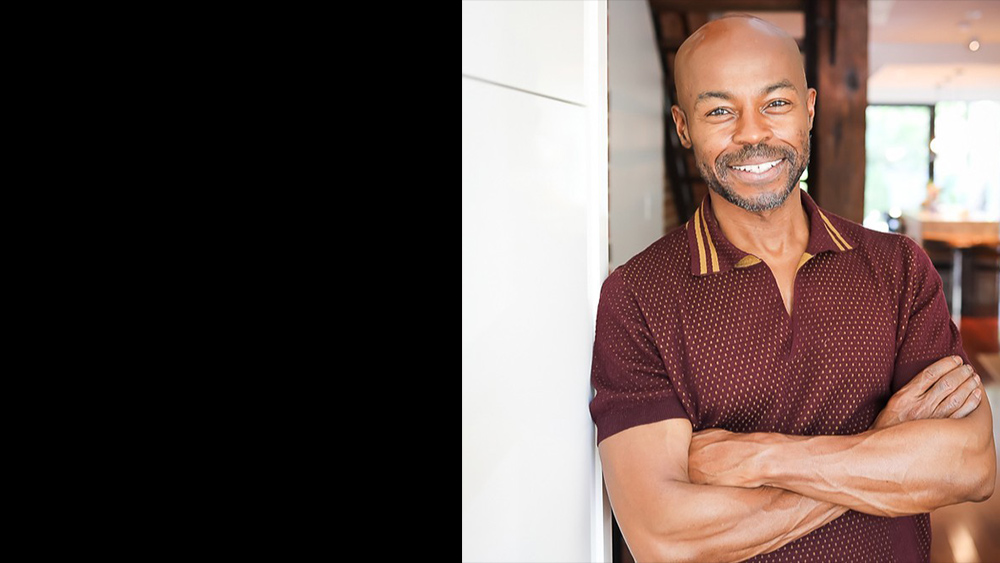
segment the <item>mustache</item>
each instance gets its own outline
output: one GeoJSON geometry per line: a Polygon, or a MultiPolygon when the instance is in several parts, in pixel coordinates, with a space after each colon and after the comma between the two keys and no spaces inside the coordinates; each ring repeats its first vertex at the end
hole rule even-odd
{"type": "Polygon", "coordinates": [[[762,143],[752,145],[745,145],[738,151],[721,155],[717,161],[717,170],[720,176],[727,173],[731,165],[747,161],[753,159],[760,159],[775,160],[783,158],[787,160],[790,165],[795,166],[798,154],[790,148],[773,146],[762,143]]]}

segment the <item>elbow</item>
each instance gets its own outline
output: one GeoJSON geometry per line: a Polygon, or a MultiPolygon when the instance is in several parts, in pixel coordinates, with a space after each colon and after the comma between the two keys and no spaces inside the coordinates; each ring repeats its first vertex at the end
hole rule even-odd
{"type": "Polygon", "coordinates": [[[987,500],[992,497],[995,489],[996,475],[996,458],[990,455],[986,465],[986,471],[983,471],[978,481],[977,485],[972,492],[970,500],[973,502],[982,502],[987,500]]]}
{"type": "Polygon", "coordinates": [[[742,560],[742,559],[733,559],[731,555],[720,553],[711,549],[710,545],[704,543],[700,544],[693,542],[666,540],[661,540],[631,552],[636,563],[656,562],[663,563],[703,563],[707,561],[717,561],[722,562],[742,560]]]}
{"type": "Polygon", "coordinates": [[[629,549],[636,563],[684,563],[693,562],[699,560],[687,551],[686,547],[677,542],[661,538],[647,538],[643,541],[629,544],[629,549]]]}
{"type": "Polygon", "coordinates": [[[633,553],[633,558],[636,563],[701,563],[707,560],[698,557],[694,552],[687,552],[677,549],[676,546],[666,549],[656,550],[639,554],[633,553]]]}
{"type": "Polygon", "coordinates": [[[988,500],[994,493],[996,478],[996,458],[992,454],[992,443],[990,452],[970,455],[957,464],[962,469],[958,470],[953,469],[944,475],[940,475],[940,479],[927,483],[920,493],[911,496],[912,503],[902,510],[890,510],[885,514],[879,514],[873,511],[872,514],[895,517],[927,512],[948,506],[969,502],[979,503],[988,500]]]}
{"type": "Polygon", "coordinates": [[[994,493],[996,478],[996,458],[994,454],[994,448],[991,440],[990,446],[987,451],[980,452],[973,458],[974,462],[969,464],[970,469],[966,474],[968,478],[964,498],[959,501],[970,502],[982,502],[989,499],[994,493]]]}
{"type": "Polygon", "coordinates": [[[914,503],[901,510],[873,511],[864,511],[876,515],[893,517],[906,516],[919,513],[930,512],[937,509],[967,502],[979,503],[988,500],[993,495],[995,486],[995,461],[988,464],[977,465],[959,473],[955,473],[941,481],[933,484],[922,493],[911,497],[914,503]]]}
{"type": "Polygon", "coordinates": [[[991,431],[983,433],[977,433],[967,438],[960,453],[956,457],[958,471],[951,474],[961,483],[961,497],[956,502],[982,502],[992,497],[995,488],[997,463],[997,450],[991,431]]]}
{"type": "Polygon", "coordinates": [[[995,487],[995,481],[983,486],[980,490],[976,492],[976,495],[972,498],[972,502],[982,502],[987,500],[991,498],[993,494],[995,487]]]}
{"type": "Polygon", "coordinates": [[[649,534],[632,542],[626,541],[635,563],[700,563],[709,559],[708,554],[702,552],[694,543],[677,539],[668,535],[655,535],[649,534]]]}

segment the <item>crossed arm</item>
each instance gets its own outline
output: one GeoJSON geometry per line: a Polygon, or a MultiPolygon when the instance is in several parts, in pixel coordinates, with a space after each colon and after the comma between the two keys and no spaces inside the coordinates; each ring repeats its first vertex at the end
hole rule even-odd
{"type": "Polygon", "coordinates": [[[629,548],[637,560],[676,561],[741,560],[772,551],[828,523],[850,509],[885,516],[913,515],[958,502],[983,500],[992,494],[996,471],[990,407],[978,377],[951,357],[935,362],[895,394],[869,430],[859,435],[800,437],[766,433],[738,434],[715,429],[694,433],[687,419],[671,419],[628,429],[601,441],[600,452],[609,496],[629,548]]]}

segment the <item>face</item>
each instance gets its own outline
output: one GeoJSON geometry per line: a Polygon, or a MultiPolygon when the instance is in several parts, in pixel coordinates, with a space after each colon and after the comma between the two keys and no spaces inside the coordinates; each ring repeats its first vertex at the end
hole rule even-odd
{"type": "Polygon", "coordinates": [[[741,27],[720,33],[707,33],[683,55],[678,54],[677,74],[679,105],[671,108],[681,141],[688,148],[693,147],[699,172],[711,189],[730,203],[752,212],[769,210],[780,206],[796,186],[808,163],[810,151],[809,133],[814,113],[815,90],[807,89],[797,48],[782,36],[760,36],[759,29],[741,27]]]}

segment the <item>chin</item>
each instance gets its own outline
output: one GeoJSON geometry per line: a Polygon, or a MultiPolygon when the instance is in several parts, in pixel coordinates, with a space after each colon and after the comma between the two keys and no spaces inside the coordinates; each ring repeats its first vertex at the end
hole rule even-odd
{"type": "Polygon", "coordinates": [[[796,181],[773,187],[742,187],[735,189],[720,182],[708,182],[710,188],[727,201],[747,211],[756,212],[768,211],[782,206],[799,182],[796,181]]]}

